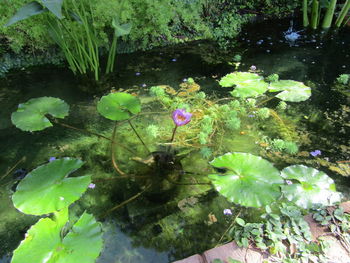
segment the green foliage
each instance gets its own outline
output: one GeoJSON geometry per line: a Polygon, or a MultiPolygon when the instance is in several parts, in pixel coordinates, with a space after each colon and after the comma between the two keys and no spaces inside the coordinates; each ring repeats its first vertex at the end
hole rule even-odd
{"type": "Polygon", "coordinates": [[[211,149],[208,147],[202,147],[200,151],[200,155],[201,154],[203,158],[208,159],[213,155],[211,154],[213,154],[211,149]]]}
{"type": "Polygon", "coordinates": [[[215,167],[226,170],[224,174],[211,174],[209,176],[217,191],[232,202],[249,207],[260,207],[275,201],[280,195],[279,187],[283,182],[278,170],[268,161],[254,155],[246,153],[228,153],[214,159],[210,164],[215,167]]]}
{"type": "Polygon", "coordinates": [[[301,82],[299,82],[291,80],[281,80],[279,81],[270,83],[269,90],[271,92],[276,92],[283,91],[276,95],[276,97],[284,101],[297,102],[299,102],[307,100],[311,95],[311,88],[305,85],[301,82]]]}
{"type": "Polygon", "coordinates": [[[350,74],[341,74],[336,80],[339,84],[346,85],[348,84],[350,78],[350,74]]]}
{"type": "Polygon", "coordinates": [[[257,117],[262,120],[264,120],[270,117],[270,112],[269,108],[263,107],[264,108],[259,108],[256,113],[257,117]]]}
{"type": "Polygon", "coordinates": [[[159,132],[159,127],[155,125],[152,124],[152,125],[147,126],[146,131],[149,136],[153,138],[155,138],[159,137],[160,131],[159,132]]]}
{"type": "Polygon", "coordinates": [[[337,193],[334,182],[330,177],[323,172],[313,168],[302,165],[293,165],[283,169],[281,172],[281,176],[287,180],[291,180],[289,184],[282,186],[282,191],[284,195],[288,200],[293,202],[297,205],[305,209],[310,208],[315,204],[327,205],[331,205],[341,200],[341,195],[338,191],[337,193]]]}
{"type": "Polygon", "coordinates": [[[236,223],[228,232],[230,237],[236,241],[239,246],[247,247],[253,243],[260,249],[265,250],[274,255],[279,255],[279,262],[308,262],[311,258],[313,262],[319,262],[325,259],[322,246],[312,242],[312,238],[308,223],[304,220],[302,212],[298,207],[283,203],[279,206],[277,211],[272,212],[268,205],[266,208],[266,213],[261,216],[264,222],[254,223],[246,223],[243,219],[239,218],[236,219],[236,223]],[[293,245],[295,250],[293,254],[293,259],[289,254],[289,247],[293,245]],[[297,260],[295,261],[287,261],[290,260],[297,260]]]}
{"type": "Polygon", "coordinates": [[[285,152],[289,154],[296,154],[298,151],[298,147],[296,143],[288,141],[286,141],[279,139],[273,139],[270,143],[273,150],[278,151],[285,152]]]}
{"type": "Polygon", "coordinates": [[[232,130],[236,130],[240,128],[241,124],[241,122],[236,111],[230,111],[230,112],[226,114],[225,125],[228,129],[232,130]]]}
{"type": "Polygon", "coordinates": [[[71,173],[80,168],[84,163],[78,159],[66,158],[63,159],[58,159],[38,167],[32,171],[18,184],[17,189],[13,197],[14,206],[19,210],[24,213],[35,215],[40,215],[50,213],[67,207],[81,197],[91,182],[91,176],[68,177],[71,173]]]}
{"type": "Polygon", "coordinates": [[[287,104],[286,102],[282,101],[280,101],[276,108],[278,111],[282,111],[286,110],[288,105],[287,104]]]}
{"type": "Polygon", "coordinates": [[[268,82],[275,82],[279,80],[279,75],[277,74],[272,74],[268,76],[268,78],[267,76],[265,80],[268,82]]]}
{"type": "Polygon", "coordinates": [[[111,93],[102,97],[97,105],[97,111],[103,116],[108,119],[113,120],[126,120],[130,118],[134,114],[138,114],[141,110],[141,105],[139,99],[127,93],[111,93]]]}
{"type": "Polygon", "coordinates": [[[23,104],[19,104],[18,108],[16,112],[12,113],[11,118],[12,123],[18,128],[24,131],[39,131],[52,126],[52,124],[49,120],[46,115],[50,115],[56,118],[63,118],[68,115],[69,107],[63,100],[57,98],[49,97],[41,97],[32,99],[23,104]]]}
{"type": "Polygon", "coordinates": [[[62,230],[64,225],[68,220],[68,218],[61,220],[65,223],[63,224],[49,218],[42,218],[28,230],[26,237],[15,251],[11,263],[21,263],[25,262],[32,263],[43,262],[68,263],[79,262],[94,263],[96,259],[99,255],[103,245],[101,227],[91,215],[84,213],[65,236],[62,236],[62,230]]]}

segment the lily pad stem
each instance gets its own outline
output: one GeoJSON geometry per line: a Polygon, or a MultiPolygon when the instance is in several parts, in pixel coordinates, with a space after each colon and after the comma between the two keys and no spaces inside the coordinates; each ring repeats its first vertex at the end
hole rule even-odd
{"type": "Polygon", "coordinates": [[[112,164],[115,169],[121,176],[125,177],[129,176],[121,170],[117,164],[115,160],[115,140],[117,124],[116,122],[115,124],[112,136],[111,150],[112,164]]]}
{"type": "Polygon", "coordinates": [[[140,136],[132,124],[130,120],[128,120],[128,122],[131,127],[138,138],[149,153],[151,153],[150,151],[140,136]]]}
{"type": "Polygon", "coordinates": [[[236,222],[236,220],[242,211],[242,206],[236,215],[232,220],[231,224],[229,226],[222,235],[219,240],[215,247],[217,247],[219,244],[220,246],[220,244],[224,237],[227,233],[229,230],[230,229],[231,229],[236,222]]]}

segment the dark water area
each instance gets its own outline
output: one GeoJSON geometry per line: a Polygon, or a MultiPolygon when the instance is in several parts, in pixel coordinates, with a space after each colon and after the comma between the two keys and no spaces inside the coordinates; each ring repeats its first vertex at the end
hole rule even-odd
{"type": "MultiPolygon", "coordinates": [[[[94,142],[91,137],[79,134],[60,127],[56,127],[33,133],[22,132],[11,124],[11,113],[17,109],[18,104],[37,97],[46,96],[61,98],[71,106],[70,115],[65,121],[78,127],[90,129],[99,132],[110,132],[111,124],[97,114],[95,109],[97,100],[111,90],[126,90],[146,96],[149,87],[156,85],[167,85],[177,88],[183,79],[191,77],[201,86],[202,91],[217,97],[227,96],[229,91],[219,86],[218,81],[223,76],[235,70],[231,63],[235,55],[240,55],[242,59],[238,71],[246,71],[254,64],[263,76],[278,73],[281,79],[290,79],[303,82],[312,88],[312,96],[307,102],[295,103],[295,111],[304,115],[302,122],[308,127],[313,149],[301,149],[307,151],[321,149],[325,157],[331,160],[350,160],[350,154],[347,147],[343,152],[337,146],[349,147],[350,137],[349,114],[342,115],[349,106],[349,98],[331,89],[332,85],[339,74],[350,73],[350,28],[344,28],[339,33],[331,32],[326,33],[306,31],[294,20],[293,30],[299,31],[300,38],[292,44],[286,40],[285,33],[291,25],[289,20],[265,21],[246,26],[237,39],[236,47],[222,50],[214,43],[202,41],[143,52],[119,55],[117,59],[117,72],[109,79],[104,81],[100,88],[91,91],[91,83],[78,79],[68,70],[51,66],[22,70],[18,72],[10,72],[5,79],[0,79],[0,150],[0,263],[10,262],[11,253],[23,238],[26,229],[38,219],[20,213],[12,205],[10,188],[13,182],[11,175],[2,178],[7,171],[25,156],[26,160],[16,167],[30,170],[43,163],[47,162],[50,157],[65,154],[75,147],[91,147],[87,142],[94,142]],[[329,118],[334,118],[334,122],[319,121],[319,116],[326,113],[329,118]],[[338,116],[343,116],[341,120],[337,121],[338,116]]],[[[104,232],[104,249],[97,263],[140,262],[165,263],[199,253],[214,246],[227,226],[222,210],[230,204],[222,198],[210,192],[208,195],[198,198],[198,208],[191,212],[189,217],[183,216],[177,205],[151,204],[143,199],[128,208],[101,220],[104,232]],[[218,223],[212,223],[208,218],[212,213],[217,217],[218,223]]],[[[119,189],[124,187],[125,182],[119,186],[115,184],[101,183],[94,192],[90,191],[83,197],[82,204],[74,206],[73,210],[79,211],[84,207],[92,206],[91,213],[98,213],[107,207],[111,207],[125,198],[130,197],[130,193],[119,193],[119,189]]],[[[90,155],[100,154],[101,149],[97,147],[78,151],[77,156],[90,160],[90,155]]],[[[87,167],[82,173],[92,169],[99,177],[103,177],[103,172],[87,161],[87,167]]],[[[100,162],[104,163],[105,159],[101,157],[100,162]]]]}

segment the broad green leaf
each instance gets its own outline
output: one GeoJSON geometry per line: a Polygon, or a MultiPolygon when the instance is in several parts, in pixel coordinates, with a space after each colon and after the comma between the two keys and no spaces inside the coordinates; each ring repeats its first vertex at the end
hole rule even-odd
{"type": "Polygon", "coordinates": [[[55,257],[48,263],[75,263],[79,262],[90,263],[94,263],[96,258],[98,257],[102,249],[103,243],[101,229],[100,225],[91,214],[84,213],[80,218],[74,225],[72,229],[64,238],[62,243],[64,248],[61,250],[56,250],[55,257]]]}
{"type": "Polygon", "coordinates": [[[63,18],[62,12],[62,8],[63,0],[42,0],[44,6],[58,18],[61,19],[63,18]]]}
{"type": "Polygon", "coordinates": [[[80,168],[83,164],[82,160],[70,158],[65,158],[61,159],[58,159],[38,167],[32,171],[18,184],[17,189],[12,198],[15,207],[23,213],[35,215],[41,215],[53,212],[67,207],[74,202],[79,199],[86,190],[91,181],[91,176],[68,177],[71,173],[80,168]]]}
{"type": "Polygon", "coordinates": [[[209,177],[218,192],[224,196],[229,200],[240,205],[250,207],[260,207],[264,205],[270,204],[276,200],[281,195],[279,188],[283,181],[278,170],[269,162],[257,156],[247,153],[228,153],[214,159],[211,163],[214,167],[225,169],[228,170],[223,174],[211,174],[209,177]]]}
{"type": "Polygon", "coordinates": [[[238,217],[237,217],[235,221],[236,221],[237,224],[243,227],[245,226],[245,221],[242,219],[238,217]]]}
{"type": "Polygon", "coordinates": [[[251,82],[244,84],[237,85],[233,91],[230,94],[235,97],[244,98],[253,97],[257,97],[263,94],[267,91],[268,85],[266,82],[262,81],[254,81],[252,82],[251,82]]]}
{"type": "Polygon", "coordinates": [[[284,101],[295,102],[299,102],[307,100],[311,95],[311,88],[305,85],[301,82],[296,81],[292,80],[279,80],[281,81],[271,82],[268,88],[270,92],[277,92],[281,91],[276,97],[284,101]]]}
{"type": "Polygon", "coordinates": [[[100,100],[97,105],[97,109],[100,114],[106,118],[112,120],[126,120],[130,118],[134,114],[138,114],[141,110],[141,105],[139,99],[127,93],[110,93],[109,95],[103,96],[100,100]]]}
{"type": "Polygon", "coordinates": [[[293,180],[292,184],[282,186],[282,192],[287,199],[294,202],[298,206],[306,209],[311,207],[315,204],[319,204],[327,206],[332,205],[336,202],[339,202],[341,199],[341,194],[338,192],[336,192],[334,181],[327,175],[323,172],[313,168],[302,165],[293,165],[283,169],[281,172],[282,177],[289,180],[293,180]]]}
{"type": "Polygon", "coordinates": [[[132,28],[132,24],[130,23],[126,23],[121,25],[119,22],[119,21],[118,17],[115,17],[112,21],[112,27],[115,29],[115,33],[117,37],[124,36],[129,34],[132,28]]]}
{"type": "Polygon", "coordinates": [[[24,20],[32,16],[37,15],[46,11],[47,11],[44,7],[37,2],[35,1],[34,1],[25,5],[18,10],[15,15],[11,17],[9,21],[5,24],[5,28],[6,27],[18,22],[19,21],[24,20]]]}
{"type": "Polygon", "coordinates": [[[249,84],[253,82],[258,82],[263,80],[263,77],[259,76],[258,74],[246,72],[236,72],[228,74],[222,78],[221,79],[219,83],[221,87],[230,87],[249,84]]]}
{"type": "Polygon", "coordinates": [[[62,229],[56,221],[49,218],[40,219],[37,223],[28,230],[26,237],[15,251],[11,263],[74,263],[79,262],[90,263],[94,263],[99,254],[102,249],[102,235],[101,228],[92,215],[84,213],[65,237],[61,237],[62,229]]]}
{"type": "Polygon", "coordinates": [[[49,120],[45,115],[50,115],[56,118],[63,118],[67,116],[69,111],[69,107],[67,103],[60,99],[51,97],[40,97],[31,99],[23,104],[19,104],[17,111],[12,113],[11,118],[13,124],[18,128],[24,131],[38,131],[52,126],[52,124],[49,120]]]}

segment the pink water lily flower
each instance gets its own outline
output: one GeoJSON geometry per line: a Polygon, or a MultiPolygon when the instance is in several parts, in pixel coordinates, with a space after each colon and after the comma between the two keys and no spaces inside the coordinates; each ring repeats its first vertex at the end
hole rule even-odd
{"type": "Polygon", "coordinates": [[[185,125],[191,121],[192,114],[188,112],[185,111],[185,109],[175,109],[172,114],[172,118],[176,126],[181,126],[185,125]]]}

